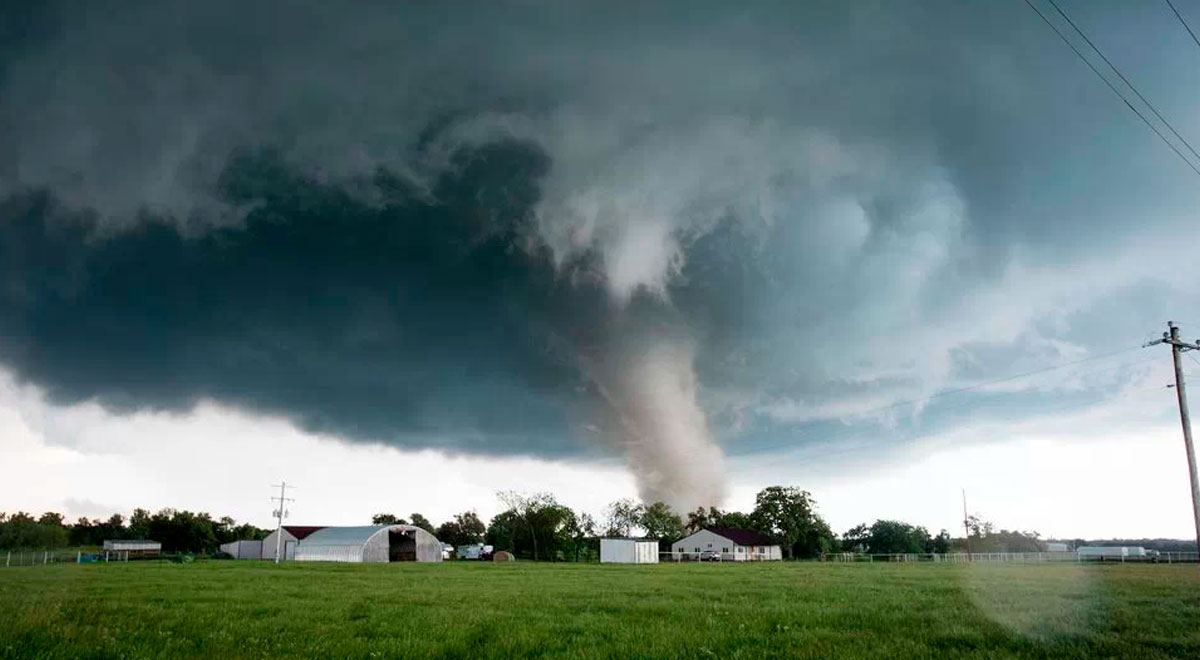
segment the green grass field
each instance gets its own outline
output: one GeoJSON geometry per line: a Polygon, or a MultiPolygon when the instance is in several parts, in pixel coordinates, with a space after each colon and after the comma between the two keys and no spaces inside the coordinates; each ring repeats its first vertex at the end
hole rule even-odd
{"type": "Polygon", "coordinates": [[[1024,565],[846,564],[666,565],[649,566],[469,563],[381,565],[228,563],[69,565],[0,569],[0,659],[96,658],[677,658],[1200,658],[1200,567],[1177,565],[1024,565]]]}

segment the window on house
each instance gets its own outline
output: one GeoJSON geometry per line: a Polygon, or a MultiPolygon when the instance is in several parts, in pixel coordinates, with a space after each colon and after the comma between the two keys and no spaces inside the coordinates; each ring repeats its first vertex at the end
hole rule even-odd
{"type": "Polygon", "coordinates": [[[722,553],[729,553],[729,548],[727,547],[723,547],[722,549],[722,553]]]}
{"type": "Polygon", "coordinates": [[[695,552],[699,553],[701,550],[701,548],[700,547],[696,547],[695,550],[695,552]]]}

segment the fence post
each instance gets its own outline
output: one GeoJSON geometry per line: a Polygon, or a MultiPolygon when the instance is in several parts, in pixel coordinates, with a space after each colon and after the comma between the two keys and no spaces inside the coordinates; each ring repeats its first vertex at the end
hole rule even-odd
{"type": "Polygon", "coordinates": [[[9,551],[8,553],[7,551],[6,562],[6,567],[9,567],[11,563],[11,551],[9,551]]]}

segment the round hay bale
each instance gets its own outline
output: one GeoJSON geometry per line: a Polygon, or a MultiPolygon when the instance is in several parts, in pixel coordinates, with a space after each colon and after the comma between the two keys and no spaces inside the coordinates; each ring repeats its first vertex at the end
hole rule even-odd
{"type": "Polygon", "coordinates": [[[492,557],[493,562],[512,562],[516,560],[514,555],[512,553],[505,551],[496,551],[492,557]]]}

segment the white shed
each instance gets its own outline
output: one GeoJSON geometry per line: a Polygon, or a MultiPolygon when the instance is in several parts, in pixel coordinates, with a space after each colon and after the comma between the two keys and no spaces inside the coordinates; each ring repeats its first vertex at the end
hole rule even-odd
{"type": "Polygon", "coordinates": [[[380,563],[404,561],[433,562],[442,562],[442,544],[430,533],[418,526],[398,525],[387,525],[320,528],[298,541],[294,557],[298,561],[327,561],[357,563],[380,563]]]}
{"type": "Polygon", "coordinates": [[[263,541],[259,540],[239,540],[220,545],[220,550],[235,559],[252,559],[257,560],[262,558],[263,552],[263,541]]]}
{"type": "Polygon", "coordinates": [[[120,539],[116,540],[103,540],[103,549],[106,551],[125,552],[131,552],[137,554],[158,554],[161,550],[161,543],[156,541],[144,539],[120,539]]]}
{"type": "Polygon", "coordinates": [[[657,540],[619,538],[601,538],[600,543],[600,563],[627,563],[640,564],[659,563],[659,548],[657,540]]]}

